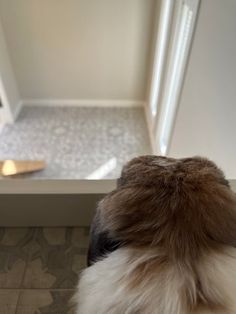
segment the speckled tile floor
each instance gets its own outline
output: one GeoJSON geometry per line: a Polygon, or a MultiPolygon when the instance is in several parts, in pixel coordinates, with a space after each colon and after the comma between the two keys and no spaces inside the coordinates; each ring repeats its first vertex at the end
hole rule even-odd
{"type": "Polygon", "coordinates": [[[43,178],[50,179],[91,179],[114,178],[118,177],[123,164],[133,157],[144,154],[150,154],[150,145],[143,108],[114,108],[40,107],[24,107],[14,125],[6,125],[0,133],[0,159],[42,159],[46,161],[47,165],[45,170],[24,176],[28,178],[37,179],[43,178]]]}
{"type": "Polygon", "coordinates": [[[74,228],[0,228],[0,314],[74,314],[74,310],[70,302],[78,281],[79,274],[86,264],[86,258],[89,232],[88,228],[74,228]]]}

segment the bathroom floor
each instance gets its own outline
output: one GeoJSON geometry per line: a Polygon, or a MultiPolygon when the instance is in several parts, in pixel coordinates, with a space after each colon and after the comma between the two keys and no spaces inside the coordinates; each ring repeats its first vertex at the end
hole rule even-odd
{"type": "Polygon", "coordinates": [[[88,244],[89,229],[81,227],[69,228],[0,228],[0,314],[74,314],[75,312],[70,301],[76,288],[79,274],[86,264],[86,256],[88,244]]]}
{"type": "Polygon", "coordinates": [[[144,154],[149,154],[151,150],[143,108],[113,108],[69,107],[23,107],[17,120],[14,124],[5,126],[0,133],[0,160],[11,159],[22,160],[44,160],[48,166],[42,171],[20,176],[35,179],[93,179],[114,178],[118,177],[123,164],[133,157],[144,154]]]}

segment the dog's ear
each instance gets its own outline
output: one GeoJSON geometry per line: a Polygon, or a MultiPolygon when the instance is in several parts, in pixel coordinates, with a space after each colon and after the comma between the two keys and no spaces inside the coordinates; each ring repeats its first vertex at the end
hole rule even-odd
{"type": "Polygon", "coordinates": [[[118,248],[121,244],[120,242],[109,235],[108,231],[104,230],[100,220],[100,212],[101,211],[97,210],[95,216],[91,225],[90,234],[90,240],[87,259],[87,265],[90,266],[99,260],[103,258],[109,253],[113,251],[118,248]]]}
{"type": "Polygon", "coordinates": [[[144,243],[149,242],[153,235],[151,231],[151,225],[153,221],[150,223],[149,217],[151,212],[155,210],[157,206],[157,199],[152,197],[155,192],[153,188],[146,189],[141,186],[123,186],[108,194],[99,204],[98,212],[99,212],[102,229],[107,231],[110,236],[124,241],[125,243],[130,242],[138,243],[140,241],[144,243]],[[149,240],[145,241],[144,232],[149,240]]]}
{"type": "MultiPolygon", "coordinates": [[[[102,220],[101,219],[101,206],[96,207],[96,212],[90,227],[90,239],[88,252],[87,259],[87,265],[90,266],[96,262],[107,256],[107,254],[111,253],[122,245],[121,241],[120,241],[113,236],[110,235],[107,229],[103,224],[102,220]]],[[[117,181],[117,187],[120,184],[119,179],[117,181]]]]}

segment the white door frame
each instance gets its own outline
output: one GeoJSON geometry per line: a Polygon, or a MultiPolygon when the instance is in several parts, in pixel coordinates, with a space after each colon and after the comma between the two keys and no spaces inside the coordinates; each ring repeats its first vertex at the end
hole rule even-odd
{"type": "Polygon", "coordinates": [[[156,40],[152,76],[147,111],[150,136],[151,136],[153,152],[160,155],[167,155],[169,148],[173,132],[175,120],[180,99],[182,89],[184,82],[184,77],[193,38],[197,15],[199,8],[200,0],[162,0],[160,16],[156,40]]]}

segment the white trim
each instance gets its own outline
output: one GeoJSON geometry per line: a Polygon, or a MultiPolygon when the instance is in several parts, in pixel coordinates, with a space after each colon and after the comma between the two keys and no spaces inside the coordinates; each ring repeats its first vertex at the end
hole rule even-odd
{"type": "MultiPolygon", "coordinates": [[[[3,106],[3,104],[0,108],[0,133],[2,129],[5,124],[5,118],[4,114],[5,114],[3,106]]],[[[1,103],[1,98],[0,101],[1,103]]]]}
{"type": "MultiPolygon", "coordinates": [[[[32,180],[10,179],[0,181],[0,201],[1,205],[0,210],[1,226],[25,227],[34,226],[47,226],[51,227],[66,226],[89,226],[95,213],[95,209],[99,200],[107,193],[114,189],[116,185],[116,180],[103,180],[93,181],[77,180],[73,181],[69,180],[32,180]]],[[[235,180],[229,180],[234,192],[236,187],[235,180]]]]}
{"type": "Polygon", "coordinates": [[[174,0],[162,0],[161,5],[161,10],[158,24],[156,24],[157,29],[156,32],[156,37],[154,53],[154,58],[152,74],[151,85],[149,96],[148,106],[149,111],[149,120],[152,125],[152,133],[155,126],[155,119],[158,113],[159,109],[159,104],[161,95],[161,91],[163,83],[165,67],[167,56],[169,39],[174,5],[174,0]]]}
{"type": "Polygon", "coordinates": [[[1,74],[0,72],[0,96],[2,104],[1,112],[2,122],[4,124],[9,123],[13,123],[14,121],[13,115],[10,109],[10,105],[6,93],[2,79],[1,74]]]}
{"type": "Polygon", "coordinates": [[[34,194],[32,195],[41,194],[89,194],[104,194],[108,193],[116,187],[116,179],[92,180],[53,180],[41,179],[37,180],[23,179],[18,179],[10,178],[8,179],[0,179],[0,194],[28,194],[26,195],[34,194]]]}
{"type": "Polygon", "coordinates": [[[1,132],[2,131],[4,126],[5,126],[6,122],[5,124],[4,113],[4,112],[3,108],[0,108],[0,134],[1,132]]]}
{"type": "Polygon", "coordinates": [[[118,100],[100,99],[23,99],[22,101],[22,105],[25,106],[55,106],[55,107],[59,106],[63,107],[64,106],[87,107],[142,107],[146,104],[145,103],[144,101],[132,100],[128,100],[122,99],[118,100]]]}
{"type": "Polygon", "coordinates": [[[167,68],[163,94],[161,101],[160,111],[158,119],[156,134],[156,153],[162,155],[167,155],[168,153],[173,131],[182,89],[184,82],[185,72],[190,51],[198,10],[200,0],[177,0],[175,8],[175,16],[174,18],[175,22],[172,28],[172,35],[170,45],[170,53],[167,62],[167,68]]]}
{"type": "Polygon", "coordinates": [[[152,125],[152,121],[150,111],[148,106],[146,104],[144,111],[145,109],[144,115],[145,113],[145,118],[148,130],[149,139],[151,146],[151,153],[154,154],[155,154],[155,146],[156,148],[155,138],[153,132],[152,125]]]}
{"type": "Polygon", "coordinates": [[[171,32],[171,26],[173,22],[174,0],[160,0],[160,6],[157,7],[155,28],[154,30],[155,34],[154,43],[154,53],[152,69],[151,74],[151,80],[150,87],[148,91],[148,99],[146,109],[145,107],[146,118],[148,126],[149,136],[152,148],[152,152],[155,153],[156,151],[156,134],[155,134],[159,116],[160,108],[160,104],[164,82],[166,69],[167,58],[171,32]],[[153,110],[155,107],[155,111],[153,110]]]}
{"type": "Polygon", "coordinates": [[[18,103],[13,113],[12,112],[13,116],[13,121],[15,121],[17,119],[22,108],[22,101],[18,102],[18,103]]]}
{"type": "Polygon", "coordinates": [[[3,30],[2,25],[0,19],[0,52],[1,50],[0,58],[0,96],[3,107],[3,111],[1,113],[1,117],[3,121],[3,124],[8,123],[13,123],[15,118],[18,114],[20,110],[20,97],[17,84],[12,66],[9,54],[8,49],[3,30]]]}
{"type": "MultiPolygon", "coordinates": [[[[116,179],[92,180],[46,180],[42,179],[40,180],[18,179],[2,179],[0,182],[0,195],[46,195],[50,194],[54,196],[63,194],[65,195],[94,194],[106,194],[110,192],[116,188],[116,179]]],[[[236,179],[228,179],[231,187],[236,193],[236,179]]]]}
{"type": "MultiPolygon", "coordinates": [[[[1,121],[0,122],[0,132],[1,130],[5,124],[13,124],[19,115],[20,112],[22,108],[22,103],[20,100],[16,106],[14,111],[10,112],[9,110],[9,106],[7,105],[6,107],[4,104],[2,108],[0,108],[1,121]]],[[[3,103],[6,104],[6,102],[3,103]]]]}
{"type": "Polygon", "coordinates": [[[236,192],[236,179],[228,179],[231,187],[232,189],[232,190],[236,192]]]}

